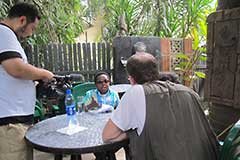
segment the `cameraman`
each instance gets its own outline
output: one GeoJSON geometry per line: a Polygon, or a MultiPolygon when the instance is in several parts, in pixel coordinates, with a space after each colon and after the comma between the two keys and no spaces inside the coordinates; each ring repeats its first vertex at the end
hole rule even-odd
{"type": "Polygon", "coordinates": [[[0,117],[0,160],[29,160],[33,159],[32,149],[28,148],[24,139],[25,133],[29,126],[33,121],[33,116],[35,104],[35,88],[33,80],[40,79],[47,81],[52,79],[53,73],[47,70],[34,67],[28,63],[26,55],[20,43],[20,40],[32,35],[38,25],[40,18],[38,11],[34,6],[26,3],[19,3],[12,7],[9,12],[8,17],[0,23],[0,92],[0,104],[1,108],[0,117]]]}

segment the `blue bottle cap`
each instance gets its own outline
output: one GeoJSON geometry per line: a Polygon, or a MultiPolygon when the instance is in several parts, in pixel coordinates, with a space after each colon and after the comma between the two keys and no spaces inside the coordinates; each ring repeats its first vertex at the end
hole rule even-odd
{"type": "Polygon", "coordinates": [[[67,89],[66,92],[67,95],[71,94],[71,89],[67,89]]]}

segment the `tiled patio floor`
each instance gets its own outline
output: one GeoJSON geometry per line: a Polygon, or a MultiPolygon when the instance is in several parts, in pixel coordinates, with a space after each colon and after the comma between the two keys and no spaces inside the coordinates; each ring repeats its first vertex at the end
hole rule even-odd
{"type": "MultiPolygon", "coordinates": [[[[34,160],[54,160],[54,158],[53,154],[45,153],[46,152],[41,152],[37,150],[34,150],[34,160]]],[[[125,154],[123,149],[120,149],[116,154],[116,156],[117,160],[125,160],[125,154]]],[[[82,156],[82,160],[95,160],[95,158],[93,154],[83,154],[82,156]]],[[[65,160],[70,160],[70,156],[66,156],[62,159],[65,160]]]]}

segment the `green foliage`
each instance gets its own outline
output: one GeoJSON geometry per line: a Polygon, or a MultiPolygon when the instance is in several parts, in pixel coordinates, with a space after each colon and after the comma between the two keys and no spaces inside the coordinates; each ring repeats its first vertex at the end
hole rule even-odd
{"type": "MultiPolygon", "coordinates": [[[[21,1],[32,3],[36,5],[39,9],[42,16],[38,29],[36,33],[33,37],[29,38],[28,43],[33,44],[44,44],[57,42],[64,43],[71,43],[75,42],[75,38],[81,33],[83,32],[83,22],[82,18],[85,10],[82,6],[79,0],[24,0],[21,1]]],[[[0,2],[0,16],[2,20],[7,14],[7,10],[18,1],[5,0],[0,2]]]]}
{"type": "Polygon", "coordinates": [[[106,23],[105,27],[106,31],[103,35],[104,40],[110,41],[116,36],[119,29],[119,16],[124,15],[128,31],[128,35],[153,36],[165,37],[174,38],[189,38],[193,39],[193,48],[194,52],[193,55],[189,55],[181,54],[177,55],[177,58],[181,59],[181,63],[178,64],[177,68],[180,75],[183,81],[187,81],[191,83],[194,79],[199,78],[205,78],[205,73],[197,71],[196,70],[197,63],[200,59],[202,61],[206,61],[207,57],[202,53],[206,52],[204,47],[206,43],[207,26],[206,22],[207,16],[211,13],[215,11],[216,7],[216,0],[169,0],[153,0],[149,1],[143,0],[106,0],[105,9],[105,17],[106,23]]]}
{"type": "Polygon", "coordinates": [[[181,60],[179,64],[176,65],[175,70],[180,76],[183,82],[183,84],[187,85],[191,87],[193,80],[197,79],[198,78],[205,78],[205,73],[200,71],[197,71],[196,69],[199,61],[206,61],[207,59],[207,58],[206,54],[202,54],[204,53],[200,50],[202,49],[196,49],[194,53],[192,54],[187,54],[181,53],[183,54],[177,54],[176,57],[177,58],[181,60]]]}
{"type": "Polygon", "coordinates": [[[107,31],[104,35],[103,39],[107,40],[111,40],[117,33],[119,29],[119,24],[118,20],[120,15],[125,15],[125,20],[127,25],[128,31],[128,35],[146,35],[150,36],[152,35],[162,37],[180,38],[184,38],[191,37],[194,41],[194,49],[205,43],[207,30],[206,19],[209,14],[215,10],[216,6],[212,5],[213,4],[212,0],[163,0],[165,1],[157,0],[148,1],[144,0],[106,0],[105,11],[105,15],[106,23],[105,28],[107,31]]]}
{"type": "Polygon", "coordinates": [[[42,16],[39,27],[37,31],[37,34],[33,38],[38,44],[42,44],[52,42],[57,42],[72,43],[74,42],[76,37],[83,31],[82,26],[82,21],[83,9],[79,0],[50,0],[52,1],[46,0],[33,0],[33,4],[34,2],[40,9],[42,16]]]}
{"type": "Polygon", "coordinates": [[[0,12],[0,20],[1,20],[5,17],[8,10],[8,6],[7,3],[3,2],[5,1],[0,1],[0,9],[1,7],[0,12]]]}
{"type": "Polygon", "coordinates": [[[128,35],[143,35],[143,32],[147,31],[144,29],[146,26],[144,19],[146,17],[145,13],[147,13],[149,8],[149,3],[142,0],[107,0],[105,6],[105,22],[106,20],[105,31],[106,29],[103,39],[107,40],[111,40],[117,33],[120,28],[119,27],[119,17],[124,14],[126,26],[127,24],[128,35]]]}
{"type": "MultiPolygon", "coordinates": [[[[194,49],[204,44],[206,40],[206,34],[207,30],[206,25],[206,19],[209,14],[215,10],[216,6],[214,6],[212,0],[163,0],[165,1],[157,0],[148,1],[144,0],[88,0],[88,6],[82,6],[80,0],[21,0],[36,4],[42,13],[42,19],[37,33],[28,41],[32,44],[40,44],[52,42],[59,42],[70,43],[74,42],[74,38],[83,32],[84,23],[90,23],[84,17],[89,17],[91,18],[100,12],[105,12],[105,25],[103,29],[103,39],[110,42],[116,35],[119,30],[119,16],[124,15],[128,33],[128,35],[157,36],[161,37],[182,38],[191,37],[194,41],[194,49]]],[[[0,2],[0,18],[5,17],[9,6],[13,5],[15,2],[20,0],[4,0],[0,2]]]]}

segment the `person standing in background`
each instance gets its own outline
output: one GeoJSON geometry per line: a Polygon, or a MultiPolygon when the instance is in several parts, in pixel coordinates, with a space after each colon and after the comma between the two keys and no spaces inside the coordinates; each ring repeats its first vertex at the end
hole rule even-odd
{"type": "Polygon", "coordinates": [[[26,131],[33,121],[33,117],[36,97],[35,87],[33,80],[39,80],[50,81],[53,77],[53,73],[47,70],[35,67],[32,65],[28,64],[26,54],[19,41],[31,36],[37,27],[40,19],[39,13],[35,6],[27,3],[17,3],[9,11],[7,18],[0,22],[0,105],[1,109],[0,116],[0,160],[29,160],[33,159],[32,149],[28,147],[24,139],[26,131]]]}

